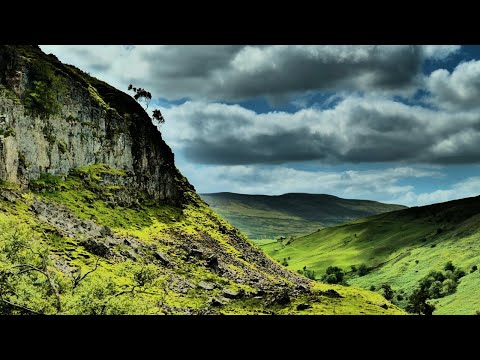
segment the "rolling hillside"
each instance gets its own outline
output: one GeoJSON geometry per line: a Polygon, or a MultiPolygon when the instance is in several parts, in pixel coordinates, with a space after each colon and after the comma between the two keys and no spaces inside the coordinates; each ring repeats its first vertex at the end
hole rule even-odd
{"type": "Polygon", "coordinates": [[[350,220],[405,208],[405,206],[379,203],[375,201],[342,199],[331,195],[319,194],[291,193],[277,196],[257,195],[248,195],[223,192],[224,193],[200,194],[203,200],[209,204],[214,210],[237,227],[252,239],[273,239],[283,236],[292,236],[304,235],[325,227],[339,224],[350,220]]]}
{"type": "Polygon", "coordinates": [[[394,289],[408,295],[417,285],[419,280],[433,270],[438,271],[442,270],[446,262],[452,261],[454,265],[466,271],[467,275],[460,280],[456,293],[433,301],[437,307],[436,314],[472,314],[480,309],[480,301],[477,290],[480,286],[480,275],[478,271],[470,272],[472,267],[480,263],[480,196],[421,207],[416,207],[356,220],[344,225],[327,228],[297,239],[282,248],[278,242],[271,242],[261,247],[268,253],[279,260],[287,259],[289,269],[296,270],[305,267],[315,271],[317,279],[323,274],[328,266],[338,266],[351,273],[346,276],[349,284],[366,288],[373,286],[377,289],[383,284],[388,283],[394,289]],[[366,276],[359,276],[350,271],[352,265],[357,267],[362,264],[366,264],[370,271],[366,276]]]}

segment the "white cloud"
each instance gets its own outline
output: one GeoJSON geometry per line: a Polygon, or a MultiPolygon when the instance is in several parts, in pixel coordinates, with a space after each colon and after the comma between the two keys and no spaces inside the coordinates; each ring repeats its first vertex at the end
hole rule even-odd
{"type": "Polygon", "coordinates": [[[431,73],[427,80],[427,85],[432,97],[431,102],[444,109],[459,111],[477,108],[477,110],[480,106],[480,61],[471,61],[460,63],[451,73],[447,70],[443,69],[438,69],[431,73]]]}
{"type": "Polygon", "coordinates": [[[330,194],[346,198],[363,199],[375,199],[390,202],[394,199],[400,199],[406,194],[413,191],[413,185],[399,185],[398,182],[403,179],[429,177],[441,177],[442,173],[434,169],[403,167],[390,168],[379,170],[352,170],[340,172],[334,171],[308,171],[279,166],[238,165],[234,166],[199,166],[186,163],[181,166],[182,171],[196,187],[198,191],[202,193],[228,191],[249,194],[262,194],[277,195],[292,192],[321,193],[330,194]]]}
{"type": "Polygon", "coordinates": [[[480,195],[480,177],[470,177],[466,179],[456,183],[446,189],[440,189],[430,192],[426,192],[417,194],[413,191],[409,191],[401,196],[398,197],[392,200],[408,206],[419,206],[442,202],[480,195]]]}
{"type": "Polygon", "coordinates": [[[379,97],[360,97],[350,96],[338,103],[335,107],[325,110],[313,108],[303,109],[294,113],[274,112],[259,114],[238,105],[198,102],[187,102],[181,105],[162,110],[167,122],[162,130],[166,140],[176,151],[183,150],[187,158],[197,163],[232,165],[263,163],[276,163],[311,160],[320,160],[327,163],[348,162],[354,163],[367,162],[388,162],[397,161],[413,163],[474,163],[480,160],[480,117],[474,112],[464,112],[454,113],[429,109],[418,106],[412,106],[379,97]]]}
{"type": "Polygon", "coordinates": [[[426,57],[429,58],[436,60],[442,60],[453,54],[457,52],[461,49],[461,45],[424,45],[424,49],[426,57]]]}

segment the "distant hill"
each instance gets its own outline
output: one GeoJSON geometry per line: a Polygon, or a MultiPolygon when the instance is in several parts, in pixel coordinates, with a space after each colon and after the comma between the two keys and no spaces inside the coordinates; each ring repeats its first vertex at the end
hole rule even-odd
{"type": "Polygon", "coordinates": [[[229,221],[252,239],[272,239],[282,236],[292,236],[305,235],[324,227],[340,224],[350,220],[406,208],[405,206],[380,203],[375,201],[344,199],[330,195],[320,194],[290,193],[278,196],[258,195],[250,195],[222,192],[223,193],[200,194],[203,200],[209,204],[216,212],[229,221]]]}
{"type": "MultiPolygon", "coordinates": [[[[371,272],[364,276],[349,274],[348,284],[369,289],[373,285],[377,290],[384,283],[390,284],[393,289],[404,294],[400,297],[405,299],[418,285],[418,281],[433,271],[442,271],[449,260],[457,267],[463,269],[467,275],[460,279],[456,293],[432,301],[437,307],[436,314],[473,314],[480,309],[480,298],[477,293],[480,288],[480,271],[471,271],[474,266],[480,266],[480,196],[420,207],[415,207],[370,217],[353,221],[347,224],[326,228],[295,240],[283,248],[275,241],[260,247],[280,262],[287,258],[289,270],[299,270],[305,266],[314,271],[317,279],[323,274],[328,266],[337,266],[351,272],[351,266],[367,265],[371,272]]],[[[397,305],[403,305],[400,300],[397,305]]]]}

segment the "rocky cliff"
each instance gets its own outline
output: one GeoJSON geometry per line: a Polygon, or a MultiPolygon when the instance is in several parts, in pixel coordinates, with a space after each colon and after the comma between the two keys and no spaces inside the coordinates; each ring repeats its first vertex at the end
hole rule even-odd
{"type": "Polygon", "coordinates": [[[281,266],[248,241],[240,232],[213,212],[198,196],[194,189],[175,167],[173,154],[141,106],[131,97],[71,66],[62,64],[52,55],[46,55],[36,46],[4,46],[0,47],[0,314],[213,314],[250,313],[257,314],[324,313],[401,313],[379,295],[367,291],[315,283],[281,266]]]}
{"type": "Polygon", "coordinates": [[[140,105],[130,96],[94,78],[74,67],[62,64],[53,55],[47,56],[36,46],[15,46],[1,45],[0,50],[0,179],[25,187],[45,173],[65,177],[74,168],[100,163],[125,171],[128,176],[124,178],[129,187],[145,191],[156,199],[179,203],[182,190],[191,187],[174,166],[174,155],[140,105]]]}

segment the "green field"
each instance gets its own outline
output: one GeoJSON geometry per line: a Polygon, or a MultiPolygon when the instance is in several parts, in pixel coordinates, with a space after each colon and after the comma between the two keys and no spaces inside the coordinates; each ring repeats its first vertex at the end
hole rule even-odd
{"type": "Polygon", "coordinates": [[[287,260],[290,270],[298,270],[304,267],[315,271],[316,278],[320,278],[328,266],[338,266],[349,272],[352,265],[357,266],[364,263],[371,269],[369,274],[362,277],[347,273],[348,284],[365,288],[378,287],[387,282],[395,290],[409,294],[416,287],[419,280],[433,270],[442,270],[446,262],[452,261],[454,265],[466,271],[467,275],[461,279],[456,293],[432,301],[437,307],[436,314],[472,314],[479,310],[478,289],[480,285],[480,276],[478,271],[470,273],[471,266],[480,264],[480,196],[440,204],[403,210],[354,221],[348,224],[327,228],[297,239],[290,244],[285,246],[273,241],[264,243],[261,248],[279,261],[287,260]]]}
{"type": "Polygon", "coordinates": [[[289,237],[309,234],[325,227],[340,224],[355,219],[405,208],[405,206],[379,203],[374,201],[342,199],[334,196],[321,194],[297,194],[293,193],[276,196],[258,195],[247,195],[231,193],[216,193],[214,194],[201,194],[202,199],[210,205],[220,215],[237,227],[251,239],[274,239],[282,236],[289,237]]]}

